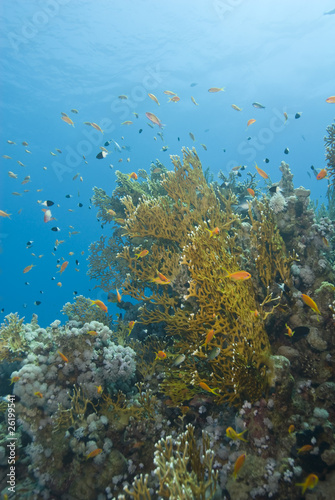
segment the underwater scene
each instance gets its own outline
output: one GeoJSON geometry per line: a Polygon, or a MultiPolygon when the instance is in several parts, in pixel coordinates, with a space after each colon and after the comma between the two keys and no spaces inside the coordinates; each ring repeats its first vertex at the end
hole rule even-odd
{"type": "Polygon", "coordinates": [[[0,4],[1,131],[0,138],[1,188],[0,209],[0,500],[154,500],[158,499],[203,500],[296,499],[331,500],[335,495],[335,0],[271,0],[173,0],[166,2],[147,0],[2,0],[0,4]]]}

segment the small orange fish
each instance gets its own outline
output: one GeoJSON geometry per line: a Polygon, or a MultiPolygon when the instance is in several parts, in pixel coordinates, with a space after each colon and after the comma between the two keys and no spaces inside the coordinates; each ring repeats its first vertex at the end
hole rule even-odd
{"type": "Polygon", "coordinates": [[[247,429],[240,433],[237,433],[232,427],[228,427],[226,430],[226,436],[229,438],[234,440],[234,441],[238,439],[242,441],[247,442],[247,440],[246,440],[242,437],[245,432],[247,432],[247,429]]]}
{"type": "Polygon", "coordinates": [[[235,462],[234,466],[233,475],[234,480],[235,480],[239,471],[243,465],[245,461],[246,457],[246,456],[245,452],[244,454],[240,455],[235,462]]]}
{"type": "Polygon", "coordinates": [[[139,253],[134,255],[137,257],[137,259],[141,258],[145,256],[149,253],[149,250],[145,249],[146,250],[143,250],[139,253]]]}
{"type": "Polygon", "coordinates": [[[122,299],[122,297],[119,291],[116,289],[117,301],[119,303],[121,303],[122,299]]]}
{"type": "Polygon", "coordinates": [[[208,343],[212,340],[215,334],[215,330],[213,329],[209,330],[208,330],[205,341],[204,345],[203,343],[202,345],[207,347],[208,343]]]}
{"type": "Polygon", "coordinates": [[[290,434],[294,432],[295,430],[295,426],[292,424],[291,424],[288,429],[288,433],[290,434]]]}
{"type": "Polygon", "coordinates": [[[145,113],[145,114],[148,119],[154,124],[159,126],[159,128],[162,128],[163,126],[161,122],[158,118],[157,116],[152,113],[148,112],[145,113]]]}
{"type": "Polygon", "coordinates": [[[91,300],[92,306],[93,304],[99,307],[102,311],[107,313],[108,311],[108,310],[105,304],[100,300],[91,300]]]}
{"type": "Polygon", "coordinates": [[[158,271],[157,272],[160,280],[166,282],[170,281],[167,277],[158,271]]]}
{"type": "Polygon", "coordinates": [[[210,233],[210,237],[217,236],[219,234],[220,230],[218,227],[216,227],[212,230],[211,230],[207,228],[204,228],[210,233]]]}
{"type": "Polygon", "coordinates": [[[234,110],[241,111],[242,111],[242,109],[236,105],[234,104],[231,105],[231,106],[234,110]]]}
{"type": "Polygon", "coordinates": [[[131,174],[126,174],[128,175],[128,179],[132,179],[137,180],[138,178],[138,174],[137,176],[136,172],[132,172],[131,174]]]}
{"type": "Polygon", "coordinates": [[[88,331],[86,333],[92,336],[97,336],[98,335],[96,331],[92,330],[88,331]]]}
{"type": "Polygon", "coordinates": [[[202,389],[208,392],[210,392],[214,394],[215,395],[219,396],[221,394],[219,394],[216,392],[214,392],[220,389],[218,388],[211,389],[205,382],[200,382],[199,385],[202,389]]]}
{"type": "Polygon", "coordinates": [[[327,101],[325,102],[330,103],[335,103],[335,96],[331,96],[325,100],[327,101]]]}
{"type": "Polygon", "coordinates": [[[305,445],[298,449],[297,453],[299,454],[297,455],[305,454],[311,451],[312,449],[313,451],[313,446],[308,444],[306,445],[305,445]]]}
{"type": "Polygon", "coordinates": [[[162,360],[166,358],[167,356],[165,352],[160,350],[160,352],[159,350],[156,354],[155,361],[156,359],[160,359],[162,360]]]}
{"type": "Polygon", "coordinates": [[[58,350],[57,352],[64,362],[67,363],[69,362],[68,358],[62,353],[58,350]]]}
{"type": "Polygon", "coordinates": [[[71,119],[71,118],[66,115],[67,116],[62,116],[61,119],[68,124],[73,126],[74,128],[74,123],[71,119]]]}
{"type": "Polygon", "coordinates": [[[172,97],[171,97],[168,102],[177,102],[181,99],[176,95],[172,97]]]}
{"type": "Polygon", "coordinates": [[[247,280],[247,279],[251,278],[251,274],[245,271],[239,271],[231,273],[230,273],[226,270],[225,270],[227,274],[226,277],[228,277],[233,280],[237,281],[242,280],[247,280]]]}
{"type": "Polygon", "coordinates": [[[302,494],[304,494],[307,489],[312,489],[317,485],[319,480],[318,478],[319,477],[314,474],[309,474],[304,483],[296,483],[296,486],[301,486],[302,488],[302,494]]]}
{"type": "Polygon", "coordinates": [[[130,120],[127,120],[123,122],[122,121],[121,125],[130,125],[134,123],[130,120]]]}
{"type": "Polygon", "coordinates": [[[257,121],[255,120],[257,119],[249,119],[247,123],[247,127],[248,127],[257,121]]]}
{"type": "Polygon", "coordinates": [[[38,392],[34,392],[34,395],[40,398],[43,398],[43,394],[41,392],[37,391],[38,392]]]}
{"type": "Polygon", "coordinates": [[[97,391],[98,394],[102,394],[103,390],[101,385],[97,386],[96,385],[97,391]]]}
{"type": "Polygon", "coordinates": [[[329,248],[329,242],[326,237],[322,237],[322,242],[323,242],[325,246],[329,248]]]}
{"type": "Polygon", "coordinates": [[[317,174],[316,178],[317,180],[321,180],[327,176],[327,170],[328,169],[324,168],[317,174]]]}
{"type": "Polygon", "coordinates": [[[60,274],[62,274],[68,265],[69,263],[70,262],[66,261],[62,263],[60,270],[59,269],[60,274]]]}
{"type": "Polygon", "coordinates": [[[102,133],[103,133],[103,131],[98,124],[97,124],[93,122],[92,121],[91,126],[97,130],[98,131],[102,133]]]}
{"type": "Polygon", "coordinates": [[[262,178],[267,179],[269,178],[268,174],[263,170],[258,167],[256,163],[255,167],[258,173],[262,178]]]}
{"type": "Polygon", "coordinates": [[[106,210],[106,212],[111,216],[115,216],[116,214],[116,212],[114,210],[110,209],[106,210]]]}
{"type": "Polygon", "coordinates": [[[10,379],[11,381],[10,385],[12,385],[12,384],[17,382],[21,379],[20,378],[19,376],[14,376],[10,379]]]}
{"type": "Polygon", "coordinates": [[[162,280],[158,277],[154,278],[153,277],[150,281],[155,283],[158,284],[162,285],[166,285],[171,283],[171,280],[165,279],[167,280],[162,280]]]}
{"type": "Polygon", "coordinates": [[[92,458],[93,458],[100,454],[103,450],[99,448],[98,448],[94,450],[87,455],[86,456],[86,460],[92,458]]]}
{"type": "Polygon", "coordinates": [[[167,91],[163,91],[164,94],[171,96],[176,95],[174,92],[166,90],[167,91]]]}
{"type": "Polygon", "coordinates": [[[148,93],[148,95],[153,101],[157,103],[157,105],[161,105],[160,104],[157,98],[154,94],[148,93]]]}
{"type": "Polygon", "coordinates": [[[285,334],[286,335],[290,337],[292,337],[293,336],[295,332],[293,331],[292,330],[286,323],[285,326],[287,330],[285,334]]]}
{"type": "Polygon", "coordinates": [[[61,282],[57,282],[57,286],[60,287],[62,287],[62,283],[61,282]]]}
{"type": "Polygon", "coordinates": [[[260,314],[258,310],[256,309],[252,311],[251,312],[255,318],[260,318],[260,314]]]}
{"type": "Polygon", "coordinates": [[[28,272],[34,267],[36,266],[32,264],[33,265],[30,265],[24,268],[23,273],[27,273],[28,272]]]}
{"type": "Polygon", "coordinates": [[[128,324],[129,334],[127,335],[130,335],[132,330],[134,327],[136,323],[137,322],[133,320],[129,322],[128,324]]]}
{"type": "Polygon", "coordinates": [[[318,308],[316,304],[308,295],[303,294],[302,293],[301,298],[305,304],[311,308],[312,310],[318,314],[322,314],[321,313],[318,308]]]}
{"type": "Polygon", "coordinates": [[[248,193],[253,197],[255,197],[255,191],[251,188],[247,188],[248,193]]]}
{"type": "Polygon", "coordinates": [[[1,217],[5,217],[10,218],[10,215],[12,214],[9,214],[1,210],[0,211],[0,215],[1,217]]]}
{"type": "Polygon", "coordinates": [[[207,90],[209,91],[207,92],[214,93],[221,91],[224,91],[224,88],[220,88],[214,87],[207,90]]]}

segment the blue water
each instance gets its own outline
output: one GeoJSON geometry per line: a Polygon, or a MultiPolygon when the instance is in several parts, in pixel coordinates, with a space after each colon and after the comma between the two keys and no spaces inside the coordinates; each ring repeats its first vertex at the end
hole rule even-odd
{"type": "MultiPolygon", "coordinates": [[[[29,321],[33,312],[38,313],[41,326],[46,326],[56,318],[63,319],[60,310],[64,303],[73,300],[75,291],[88,297],[106,300],[106,296],[86,276],[89,244],[108,232],[108,227],[102,231],[96,217],[96,208],[89,209],[93,185],[112,193],[116,169],[127,173],[148,167],[157,158],[170,167],[169,154],[180,154],[182,146],[195,146],[205,169],[209,166],[216,180],[219,171],[228,172],[234,165],[245,164],[253,173],[255,161],[270,174],[273,182],[280,179],[279,165],[283,159],[291,165],[296,188],[301,184],[312,190],[312,198],[324,201],[328,181],[317,182],[309,173],[312,163],[318,170],[325,166],[323,139],[326,127],[334,118],[335,105],[325,103],[325,98],[335,94],[335,15],[323,15],[335,7],[332,0],[309,1],[223,0],[144,1],[76,0],[2,0],[0,4],[1,82],[1,209],[11,214],[11,220],[1,218],[1,286],[0,309],[4,308],[3,316],[16,311],[29,321]],[[106,159],[98,161],[95,157],[103,143],[110,138],[132,149],[121,153],[113,151],[106,159]],[[149,129],[145,115],[147,111],[155,113],[165,125],[164,144],[157,135],[158,129],[149,129]],[[38,200],[53,200],[52,214],[57,220],[45,224],[38,200]],[[63,258],[70,262],[62,277],[57,272],[57,259],[63,258]],[[164,90],[175,91],[181,99],[178,103],[168,103],[164,90]],[[104,130],[104,135],[85,125],[84,121],[97,122],[104,130]],[[61,120],[61,112],[65,112],[75,121],[75,129],[61,120]],[[66,240],[52,256],[55,239],[66,240]],[[209,87],[225,87],[225,92],[208,93],[209,87]],[[154,93],[161,103],[159,107],[146,95],[154,93]],[[254,100],[262,103],[266,109],[259,110],[252,107],[254,100]],[[23,269],[30,264],[36,265],[29,273],[23,275],[23,269]],[[21,141],[28,141],[30,154],[26,153],[21,141]],[[18,174],[18,179],[8,178],[8,170],[18,174]],[[32,181],[23,186],[21,182],[28,174],[32,181]],[[255,118],[257,122],[246,129],[249,118],[255,118]],[[243,108],[242,112],[232,110],[231,103],[243,108]],[[120,125],[124,120],[133,120],[132,126],[120,125]],[[289,120],[283,124],[283,111],[288,112],[289,120]],[[120,102],[119,94],[127,94],[128,100],[120,102]],[[31,250],[25,247],[28,240],[34,240],[31,250]],[[83,179],[71,180],[78,171],[83,179]],[[61,232],[50,231],[53,226],[61,227],[61,232]],[[196,143],[189,138],[189,131],[195,135],[196,143]],[[69,238],[68,231],[81,231],[69,238]],[[293,116],[298,112],[303,113],[298,121],[293,116]],[[73,107],[79,111],[78,116],[70,112],[73,107]],[[167,152],[160,151],[163,145],[170,147],[167,152]],[[23,194],[19,197],[12,195],[13,190],[23,194]],[[7,140],[15,141],[17,145],[8,145],[7,140]],[[192,104],[191,95],[200,105],[192,104]],[[289,156],[282,152],[289,147],[289,156]]],[[[116,311],[115,305],[109,304],[110,313],[116,311]]]]}

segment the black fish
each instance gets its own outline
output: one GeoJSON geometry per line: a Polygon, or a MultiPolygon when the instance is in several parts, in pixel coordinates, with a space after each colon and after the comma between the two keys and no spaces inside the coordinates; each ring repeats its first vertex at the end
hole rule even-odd
{"type": "Polygon", "coordinates": [[[79,261],[77,260],[75,261],[77,266],[79,265],[79,261]]]}
{"type": "Polygon", "coordinates": [[[72,195],[68,194],[64,196],[67,198],[72,198],[72,195]]]}
{"type": "Polygon", "coordinates": [[[57,246],[55,246],[54,249],[55,252],[57,250],[57,246]]]}
{"type": "Polygon", "coordinates": [[[271,161],[267,158],[265,158],[264,161],[265,163],[269,163],[271,161]]]}
{"type": "Polygon", "coordinates": [[[196,83],[192,83],[191,82],[190,87],[194,87],[198,84],[196,83]]]}
{"type": "Polygon", "coordinates": [[[102,151],[100,152],[96,155],[97,160],[98,159],[104,159],[107,155],[108,154],[104,151],[102,151]]]}
{"type": "Polygon", "coordinates": [[[51,229],[51,230],[56,232],[61,230],[60,229],[59,227],[54,227],[52,228],[51,229]]]}
{"type": "Polygon", "coordinates": [[[33,244],[33,240],[29,241],[26,243],[27,248],[31,246],[33,244]]]}
{"type": "Polygon", "coordinates": [[[47,206],[49,207],[55,204],[53,203],[55,202],[48,200],[47,200],[46,203],[47,206]]]}
{"type": "Polygon", "coordinates": [[[74,295],[78,295],[76,294],[79,292],[75,291],[73,293],[74,295]]]}
{"type": "Polygon", "coordinates": [[[295,114],[295,119],[299,119],[300,118],[302,113],[299,112],[295,114]]]}
{"type": "Polygon", "coordinates": [[[43,294],[44,293],[41,289],[40,292],[40,294],[43,294]]]}
{"type": "Polygon", "coordinates": [[[269,188],[269,192],[273,194],[279,191],[280,191],[279,184],[280,183],[276,183],[274,184],[269,188]]]}
{"type": "Polygon", "coordinates": [[[285,148],[284,153],[284,154],[288,155],[286,154],[289,154],[289,148],[285,148]]]}
{"type": "Polygon", "coordinates": [[[106,141],[104,144],[105,147],[108,147],[110,145],[111,141],[106,141]]]}
{"type": "Polygon", "coordinates": [[[60,259],[57,259],[57,264],[60,263],[60,259]]]}
{"type": "Polygon", "coordinates": [[[41,301],[35,301],[34,304],[35,305],[37,306],[41,304],[41,301]]]}
{"type": "Polygon", "coordinates": [[[139,129],[139,134],[141,134],[143,130],[144,129],[139,129]]]}
{"type": "Polygon", "coordinates": [[[55,280],[55,277],[52,277],[51,280],[55,280]]]}
{"type": "Polygon", "coordinates": [[[4,308],[2,308],[1,311],[1,313],[4,313],[4,308]]]}
{"type": "Polygon", "coordinates": [[[30,285],[30,283],[29,282],[25,282],[25,285],[30,285]]]}
{"type": "Polygon", "coordinates": [[[83,207],[83,204],[82,203],[78,203],[78,207],[83,207]]]}

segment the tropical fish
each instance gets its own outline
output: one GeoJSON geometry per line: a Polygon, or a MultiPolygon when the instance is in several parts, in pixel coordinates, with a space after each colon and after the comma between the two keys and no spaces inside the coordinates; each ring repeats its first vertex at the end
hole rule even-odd
{"type": "Polygon", "coordinates": [[[234,110],[241,111],[242,111],[242,109],[236,105],[234,104],[231,105],[231,106],[234,110]]]}
{"type": "Polygon", "coordinates": [[[157,98],[154,94],[150,93],[148,93],[148,95],[153,101],[157,103],[157,105],[161,105],[160,104],[157,98]]]}
{"type": "Polygon", "coordinates": [[[7,140],[7,143],[12,145],[16,145],[16,143],[15,142],[11,140],[7,140]]]}
{"type": "Polygon", "coordinates": [[[286,335],[290,337],[292,337],[293,336],[295,332],[293,331],[292,330],[287,324],[286,322],[285,326],[287,330],[285,334],[286,335]]]}
{"type": "Polygon", "coordinates": [[[154,124],[159,126],[161,129],[163,126],[161,122],[158,118],[157,116],[152,113],[148,112],[145,113],[145,114],[148,119],[154,124]]]}
{"type": "Polygon", "coordinates": [[[103,450],[99,448],[96,449],[92,451],[87,455],[86,456],[86,460],[92,458],[93,458],[100,454],[103,450]]]}
{"type": "Polygon", "coordinates": [[[247,127],[248,127],[257,121],[255,120],[257,119],[249,119],[247,123],[247,127]]]}
{"type": "Polygon", "coordinates": [[[305,445],[298,449],[297,454],[298,452],[298,455],[304,454],[310,452],[312,449],[313,451],[313,446],[309,444],[305,445]]]}
{"type": "Polygon", "coordinates": [[[314,301],[307,295],[302,293],[301,298],[305,304],[311,308],[314,311],[318,314],[322,314],[321,313],[318,308],[318,307],[314,301]]]}
{"type": "Polygon", "coordinates": [[[221,91],[224,91],[224,88],[221,88],[213,87],[207,90],[209,91],[207,92],[214,93],[221,91]]]}
{"type": "Polygon", "coordinates": [[[21,166],[25,167],[25,166],[22,162],[18,160],[17,163],[21,166]]]}
{"type": "Polygon", "coordinates": [[[207,358],[210,362],[211,361],[216,358],[219,354],[221,350],[221,348],[219,347],[215,347],[208,353],[207,358]]]}
{"type": "Polygon", "coordinates": [[[253,197],[255,197],[255,191],[251,188],[247,188],[248,193],[253,197]]]}
{"type": "Polygon", "coordinates": [[[243,465],[245,461],[246,456],[245,452],[244,454],[240,455],[235,462],[234,467],[233,473],[233,477],[235,480],[239,471],[243,465]]]}
{"type": "Polygon", "coordinates": [[[238,439],[239,440],[246,442],[248,441],[244,439],[243,437],[242,439],[243,433],[244,435],[246,431],[247,433],[247,429],[240,433],[237,433],[232,427],[228,427],[226,430],[226,436],[229,438],[234,440],[234,441],[238,439]]]}
{"type": "Polygon", "coordinates": [[[163,93],[170,96],[176,95],[174,92],[170,91],[166,90],[168,91],[164,91],[163,93]]]}
{"type": "Polygon", "coordinates": [[[78,110],[76,109],[71,109],[70,111],[75,114],[78,114],[78,110]]]}
{"type": "Polygon", "coordinates": [[[10,385],[11,385],[19,381],[20,379],[20,377],[18,376],[14,376],[9,380],[11,380],[10,385]]]}
{"type": "Polygon", "coordinates": [[[313,474],[309,474],[304,483],[296,483],[296,486],[301,486],[302,488],[302,494],[304,494],[307,489],[311,489],[312,490],[318,483],[319,479],[317,475],[313,474]]]}
{"type": "Polygon", "coordinates": [[[125,100],[128,99],[128,96],[126,95],[120,95],[117,97],[121,100],[125,100]]]}
{"type": "Polygon", "coordinates": [[[127,335],[131,335],[130,334],[136,323],[137,322],[133,320],[129,322],[128,325],[129,334],[127,335]]]}
{"type": "Polygon", "coordinates": [[[61,282],[57,282],[57,286],[60,287],[62,287],[62,283],[61,282]]]}
{"type": "Polygon", "coordinates": [[[168,102],[177,102],[181,99],[176,95],[172,97],[171,97],[168,102]]]}
{"type": "Polygon", "coordinates": [[[28,272],[34,267],[36,266],[32,264],[33,265],[30,265],[24,268],[23,273],[27,273],[28,272]]]}
{"type": "Polygon", "coordinates": [[[64,362],[67,363],[69,362],[68,358],[62,353],[58,350],[57,352],[64,362]]]}
{"type": "Polygon", "coordinates": [[[292,424],[291,424],[288,429],[288,433],[290,434],[294,432],[295,430],[295,426],[292,424]]]}
{"type": "Polygon", "coordinates": [[[100,300],[91,300],[91,305],[95,305],[99,307],[102,311],[107,313],[108,311],[108,310],[105,304],[100,300]]]}
{"type": "Polygon", "coordinates": [[[123,122],[122,121],[121,125],[130,125],[134,123],[130,120],[127,120],[123,122]]]}
{"type": "Polygon", "coordinates": [[[34,395],[40,398],[43,398],[43,394],[39,391],[35,392],[34,391],[34,395]]]}
{"type": "Polygon", "coordinates": [[[189,132],[189,135],[193,142],[194,140],[195,142],[195,135],[194,137],[193,133],[189,132]]]}
{"type": "Polygon", "coordinates": [[[286,122],[288,118],[288,114],[286,112],[283,113],[284,115],[285,120],[284,123],[286,122]]]}
{"type": "Polygon", "coordinates": [[[93,122],[92,121],[91,126],[97,130],[98,131],[102,133],[103,133],[103,131],[99,125],[93,122]]]}
{"type": "Polygon", "coordinates": [[[154,278],[153,277],[150,281],[155,283],[157,284],[166,285],[171,283],[171,280],[162,280],[158,277],[154,278]]]}
{"type": "Polygon", "coordinates": [[[103,392],[102,386],[100,385],[95,387],[97,388],[97,393],[100,394],[103,392]]]}
{"type": "Polygon", "coordinates": [[[71,118],[66,115],[67,116],[61,116],[61,119],[68,124],[73,126],[74,128],[74,123],[71,118]]]}
{"type": "Polygon", "coordinates": [[[324,169],[320,170],[316,177],[317,180],[320,180],[326,177],[327,175],[327,170],[326,168],[322,168],[324,169]]]}
{"type": "Polygon", "coordinates": [[[119,303],[121,303],[122,299],[120,292],[116,289],[117,301],[119,303]]]}
{"type": "Polygon", "coordinates": [[[202,345],[207,347],[208,343],[212,340],[215,334],[215,330],[213,329],[209,330],[208,330],[205,341],[204,345],[203,343],[202,345]]]}
{"type": "Polygon", "coordinates": [[[258,173],[262,178],[267,179],[269,178],[268,174],[263,170],[258,167],[256,163],[255,167],[258,173]]]}
{"type": "Polygon", "coordinates": [[[59,269],[60,274],[62,274],[68,265],[69,263],[70,262],[66,261],[62,263],[60,270],[59,269]]]}
{"type": "Polygon", "coordinates": [[[266,109],[264,108],[266,107],[261,104],[257,102],[253,102],[255,103],[251,103],[253,104],[251,105],[257,109],[266,109]]]}
{"type": "Polygon", "coordinates": [[[145,249],[143,250],[139,253],[134,255],[137,257],[137,259],[141,258],[145,256],[149,253],[149,250],[145,249]]]}
{"type": "Polygon", "coordinates": [[[201,146],[205,149],[203,150],[207,151],[207,146],[205,144],[201,143],[201,146]]]}
{"type": "Polygon", "coordinates": [[[302,113],[301,112],[297,112],[295,115],[295,119],[299,119],[301,117],[302,113]]]}
{"type": "Polygon", "coordinates": [[[126,174],[128,175],[128,179],[130,179],[137,180],[138,178],[138,174],[137,176],[136,172],[132,172],[131,174],[126,174]]]}
{"type": "Polygon", "coordinates": [[[13,159],[11,157],[7,155],[3,155],[3,158],[6,159],[13,159]]]}
{"type": "Polygon", "coordinates": [[[235,281],[246,280],[250,278],[251,278],[251,274],[245,271],[239,271],[231,273],[230,274],[227,270],[223,270],[227,273],[225,277],[229,277],[231,279],[235,281]]]}
{"type": "Polygon", "coordinates": [[[198,104],[195,100],[193,96],[191,96],[191,99],[194,104],[198,106],[198,104]]]}
{"type": "Polygon", "coordinates": [[[178,355],[175,359],[173,363],[173,366],[177,367],[178,366],[185,360],[186,356],[183,354],[179,354],[181,355],[178,355]]]}
{"type": "Polygon", "coordinates": [[[0,211],[0,215],[1,217],[5,217],[10,218],[10,215],[12,214],[9,214],[1,210],[0,211]]]}
{"type": "Polygon", "coordinates": [[[166,358],[167,356],[165,352],[160,350],[160,352],[159,350],[156,354],[155,361],[156,359],[160,359],[162,360],[166,358]]]}
{"type": "Polygon", "coordinates": [[[325,100],[327,101],[325,102],[330,103],[335,103],[335,96],[331,96],[325,100]]]}
{"type": "Polygon", "coordinates": [[[220,231],[219,227],[216,227],[212,230],[211,230],[207,228],[204,228],[210,233],[210,237],[211,237],[215,236],[214,237],[218,235],[220,231]]]}
{"type": "Polygon", "coordinates": [[[96,331],[92,330],[88,331],[86,333],[92,336],[97,336],[98,335],[96,331]]]}
{"type": "Polygon", "coordinates": [[[202,389],[208,392],[210,392],[214,394],[215,395],[220,396],[220,394],[219,394],[216,392],[214,392],[220,389],[218,388],[211,389],[205,382],[200,382],[199,385],[202,389]]]}

